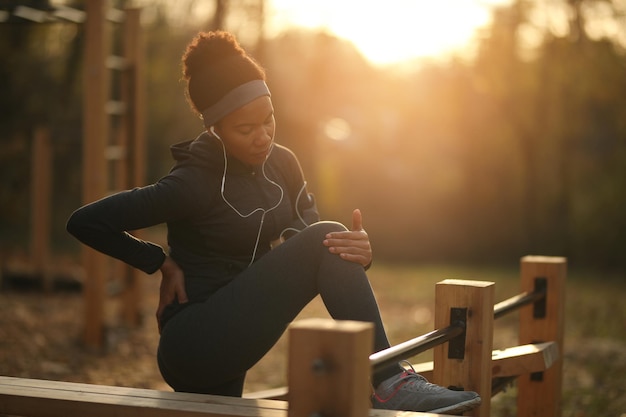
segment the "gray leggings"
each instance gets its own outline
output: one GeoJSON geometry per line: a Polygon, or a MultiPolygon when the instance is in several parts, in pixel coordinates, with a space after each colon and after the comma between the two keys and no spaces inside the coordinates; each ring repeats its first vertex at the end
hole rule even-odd
{"type": "MultiPolygon", "coordinates": [[[[281,336],[289,324],[312,299],[320,294],[326,308],[333,319],[373,322],[375,329],[374,351],[389,347],[377,304],[363,267],[356,263],[342,260],[338,255],[330,253],[322,243],[327,233],[347,230],[343,225],[333,222],[320,222],[310,226],[261,258],[208,298],[205,302],[192,304],[178,313],[167,322],[162,331],[157,357],[160,370],[166,382],[176,391],[191,392],[233,396],[241,396],[246,372],[265,355],[281,336]]],[[[373,377],[375,383],[397,372],[399,368],[394,368],[373,377]]]]}

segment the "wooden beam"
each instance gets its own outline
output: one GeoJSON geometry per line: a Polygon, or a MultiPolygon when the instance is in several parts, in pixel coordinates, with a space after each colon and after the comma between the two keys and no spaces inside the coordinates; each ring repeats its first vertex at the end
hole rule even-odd
{"type": "Polygon", "coordinates": [[[289,417],[309,417],[313,415],[351,417],[363,417],[371,407],[370,397],[371,391],[369,357],[373,349],[373,327],[371,323],[351,321],[338,321],[326,319],[311,319],[293,323],[289,329],[289,364],[288,368],[289,398],[289,417]]]}
{"type": "Polygon", "coordinates": [[[254,399],[262,399],[281,400],[288,401],[288,388],[285,386],[281,387],[264,390],[251,392],[243,394],[243,398],[254,399]]]}
{"type": "Polygon", "coordinates": [[[37,275],[41,276],[43,288],[47,291],[52,288],[51,275],[49,269],[50,228],[51,198],[52,177],[53,173],[52,166],[52,149],[50,141],[49,129],[45,127],[37,127],[34,133],[32,160],[31,207],[31,227],[30,252],[31,262],[37,275]]]}
{"type": "Polygon", "coordinates": [[[476,391],[483,399],[481,405],[470,412],[472,416],[489,416],[490,412],[491,384],[491,360],[494,316],[493,312],[495,284],[491,282],[460,280],[445,280],[436,284],[435,295],[435,328],[440,329],[451,325],[454,311],[466,311],[465,315],[466,329],[465,340],[459,343],[463,353],[460,358],[450,350],[454,339],[442,345],[436,346],[433,350],[434,367],[433,382],[444,387],[452,386],[461,388],[467,391],[476,391]]]}
{"type": "Polygon", "coordinates": [[[32,417],[65,417],[70,416],[109,417],[113,415],[119,417],[152,416],[156,417],[225,416],[287,417],[287,406],[285,402],[266,400],[246,400],[237,398],[185,393],[178,393],[152,390],[63,382],[24,379],[20,378],[0,377],[0,413],[5,414],[32,417]]]}
{"type": "MultiPolygon", "coordinates": [[[[123,127],[125,131],[125,144],[128,156],[125,162],[125,188],[131,188],[145,185],[145,95],[143,79],[144,51],[141,33],[141,8],[125,9],[125,18],[123,26],[124,58],[128,65],[122,76],[122,100],[128,105],[128,111],[123,120],[123,127]]],[[[137,269],[126,265],[124,287],[123,316],[127,324],[134,327],[141,323],[142,301],[142,285],[145,274],[137,269]]],[[[133,231],[133,235],[138,238],[142,238],[142,231],[133,231]]]]}
{"type": "Polygon", "coordinates": [[[552,342],[546,342],[544,343],[523,345],[501,350],[494,350],[492,354],[492,377],[501,377],[518,376],[532,373],[545,371],[554,365],[560,358],[558,343],[552,342]]]}
{"type": "Polygon", "coordinates": [[[565,258],[559,257],[528,256],[521,259],[521,291],[532,292],[538,287],[545,287],[546,293],[545,300],[523,307],[520,311],[520,318],[519,343],[523,344],[553,341],[558,345],[559,357],[549,370],[539,373],[535,373],[519,378],[517,383],[518,389],[518,396],[517,407],[519,417],[534,416],[557,417],[561,416],[561,394],[562,384],[563,350],[565,309],[566,277],[567,262],[565,258]]]}
{"type": "MultiPolygon", "coordinates": [[[[532,344],[512,347],[502,350],[493,350],[492,355],[491,375],[493,378],[500,377],[507,377],[524,375],[529,373],[545,371],[551,367],[559,358],[559,352],[558,345],[554,342],[546,342],[548,343],[532,344]]],[[[412,365],[416,372],[431,380],[433,372],[433,361],[412,365]]]]}
{"type": "MultiPolygon", "coordinates": [[[[239,398],[133,388],[19,378],[0,376],[0,414],[30,417],[65,417],[69,416],[84,417],[139,417],[143,416],[158,417],[287,417],[288,403],[284,401],[239,398]]],[[[434,414],[385,410],[368,410],[361,416],[378,417],[432,417],[434,414]]]]}
{"type": "MultiPolygon", "coordinates": [[[[108,93],[109,80],[108,71],[105,67],[105,57],[108,52],[109,41],[105,25],[105,14],[106,2],[102,0],[87,0],[86,7],[84,85],[84,131],[83,154],[83,202],[87,204],[103,197],[108,189],[108,172],[104,155],[108,140],[109,127],[105,110],[108,93]]],[[[85,273],[84,306],[85,312],[84,341],[87,346],[101,348],[104,343],[104,315],[105,285],[107,277],[107,263],[105,256],[90,248],[83,247],[83,262],[85,273]]]]}

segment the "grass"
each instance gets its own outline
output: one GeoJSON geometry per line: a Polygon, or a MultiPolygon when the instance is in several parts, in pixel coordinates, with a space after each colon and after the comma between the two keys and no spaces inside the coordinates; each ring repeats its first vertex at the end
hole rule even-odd
{"type": "MultiPolygon", "coordinates": [[[[626,411],[626,305],[623,299],[626,282],[624,274],[600,275],[587,271],[578,271],[570,269],[567,282],[564,369],[562,400],[563,417],[608,416],[623,416],[626,411]]],[[[390,341],[393,345],[434,329],[434,292],[436,283],[448,278],[489,281],[496,283],[494,299],[498,302],[519,293],[519,270],[514,266],[510,268],[375,265],[369,272],[370,281],[376,294],[390,341]]],[[[250,371],[246,385],[246,392],[286,385],[287,340],[285,335],[268,355],[250,371]]],[[[517,314],[510,314],[497,321],[494,336],[494,349],[517,345],[517,314]]],[[[502,417],[515,416],[516,391],[514,386],[492,399],[492,415],[502,417]]],[[[299,318],[328,316],[320,300],[316,298],[302,313],[299,318]]],[[[415,363],[432,360],[432,351],[410,359],[415,363]]]]}

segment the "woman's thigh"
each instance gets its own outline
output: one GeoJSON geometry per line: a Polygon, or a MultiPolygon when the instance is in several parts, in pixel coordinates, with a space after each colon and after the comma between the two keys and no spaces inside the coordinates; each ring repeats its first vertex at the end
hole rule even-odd
{"type": "Polygon", "coordinates": [[[163,330],[160,347],[160,359],[169,370],[181,375],[195,375],[216,380],[229,380],[249,369],[276,343],[288,325],[298,314],[319,292],[317,278],[321,257],[332,256],[322,242],[327,232],[345,229],[341,224],[330,222],[323,222],[311,226],[267,254],[215,293],[205,302],[192,305],[184,309],[169,321],[163,330]]]}

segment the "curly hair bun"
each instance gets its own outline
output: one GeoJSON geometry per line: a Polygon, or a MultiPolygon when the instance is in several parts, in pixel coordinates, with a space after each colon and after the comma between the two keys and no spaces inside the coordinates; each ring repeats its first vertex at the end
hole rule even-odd
{"type": "Polygon", "coordinates": [[[240,85],[253,80],[265,80],[265,73],[261,66],[253,60],[239,44],[234,36],[230,33],[222,31],[200,32],[188,45],[182,58],[183,70],[183,79],[187,81],[187,95],[193,109],[198,113],[214,104],[227,93],[234,88],[240,85]]]}
{"type": "Polygon", "coordinates": [[[233,35],[227,32],[219,31],[214,32],[203,32],[198,34],[187,47],[186,51],[183,57],[183,74],[186,81],[194,74],[204,71],[207,65],[215,64],[233,56],[245,56],[246,52],[241,47],[233,35]]]}

